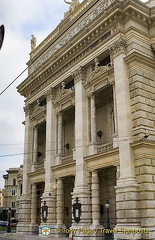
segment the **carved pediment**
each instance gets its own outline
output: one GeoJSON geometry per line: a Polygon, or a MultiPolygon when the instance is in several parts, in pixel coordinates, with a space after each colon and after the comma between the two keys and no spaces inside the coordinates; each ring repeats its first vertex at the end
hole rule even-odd
{"type": "Polygon", "coordinates": [[[63,88],[65,89],[61,88],[58,88],[56,92],[55,100],[54,103],[55,104],[61,101],[65,98],[70,95],[72,97],[73,92],[75,91],[71,89],[67,89],[63,88]]]}

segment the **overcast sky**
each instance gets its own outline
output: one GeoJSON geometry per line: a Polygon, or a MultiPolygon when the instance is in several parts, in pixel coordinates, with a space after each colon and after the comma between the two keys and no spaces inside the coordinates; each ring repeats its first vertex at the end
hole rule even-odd
{"type": "MultiPolygon", "coordinates": [[[[63,18],[65,12],[69,9],[69,5],[65,4],[63,0],[0,0],[0,25],[5,25],[5,36],[2,48],[0,52],[0,94],[26,67],[26,63],[29,59],[31,35],[34,34],[37,38],[37,46],[53,30],[60,22],[63,18]]],[[[0,188],[4,188],[3,174],[6,174],[5,170],[14,167],[19,167],[23,162],[24,127],[22,123],[25,117],[23,109],[24,105],[24,98],[18,93],[16,88],[27,76],[27,71],[8,89],[4,93],[0,95],[0,188]],[[7,155],[12,155],[14,156],[5,156],[7,155]],[[15,154],[21,154],[19,155],[14,155],[15,154]]]]}

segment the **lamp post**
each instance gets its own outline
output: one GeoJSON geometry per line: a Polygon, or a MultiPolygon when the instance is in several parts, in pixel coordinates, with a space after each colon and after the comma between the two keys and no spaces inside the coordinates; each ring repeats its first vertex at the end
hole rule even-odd
{"type": "Polygon", "coordinates": [[[106,200],[105,204],[105,208],[107,212],[107,233],[105,233],[105,240],[109,240],[113,239],[112,233],[110,233],[110,204],[109,200],[106,200]]]}
{"type": "Polygon", "coordinates": [[[47,221],[48,211],[48,206],[46,206],[46,201],[44,201],[44,205],[42,207],[42,218],[43,222],[46,222],[47,221]]]}
{"type": "Polygon", "coordinates": [[[10,223],[11,217],[11,208],[9,208],[8,211],[8,222],[7,229],[7,233],[11,233],[11,227],[10,223]]]}

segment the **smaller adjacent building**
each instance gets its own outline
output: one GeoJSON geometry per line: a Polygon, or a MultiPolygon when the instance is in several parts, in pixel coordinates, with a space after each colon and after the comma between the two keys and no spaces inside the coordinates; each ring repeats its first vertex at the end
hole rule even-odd
{"type": "Polygon", "coordinates": [[[3,209],[6,209],[11,208],[11,219],[18,219],[18,201],[22,193],[22,171],[23,165],[22,165],[18,168],[9,168],[9,170],[6,170],[7,174],[5,175],[3,175],[4,181],[5,179],[4,192],[4,196],[3,209]]]}
{"type": "Polygon", "coordinates": [[[4,200],[4,189],[0,189],[0,208],[4,207],[3,206],[4,200]]]}

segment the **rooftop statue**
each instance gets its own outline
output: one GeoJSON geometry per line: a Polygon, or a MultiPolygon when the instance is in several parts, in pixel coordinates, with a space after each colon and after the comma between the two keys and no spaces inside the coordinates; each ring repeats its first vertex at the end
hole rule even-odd
{"type": "Polygon", "coordinates": [[[72,0],[72,2],[67,2],[69,1],[64,0],[65,3],[70,4],[70,7],[69,11],[72,12],[75,10],[80,3],[79,0],[72,0]]]}
{"type": "Polygon", "coordinates": [[[31,51],[33,51],[36,47],[36,37],[34,35],[30,35],[32,36],[31,41],[31,51]]]}

